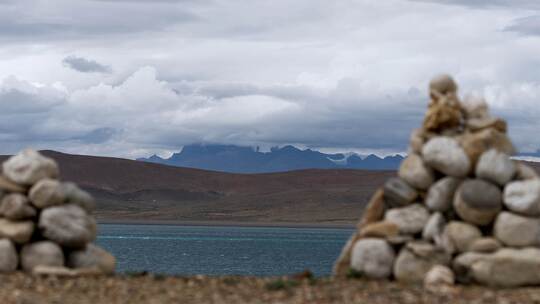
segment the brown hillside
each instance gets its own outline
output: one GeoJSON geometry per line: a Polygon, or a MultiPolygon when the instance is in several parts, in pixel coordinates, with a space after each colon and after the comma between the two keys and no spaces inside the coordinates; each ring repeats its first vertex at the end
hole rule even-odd
{"type": "Polygon", "coordinates": [[[260,174],[234,174],[168,166],[116,158],[73,155],[50,151],[43,151],[46,155],[55,159],[59,163],[63,179],[76,182],[95,195],[98,201],[97,217],[102,220],[128,220],[132,221],[145,220],[193,221],[320,223],[351,224],[357,219],[365,203],[375,188],[383,183],[394,172],[354,170],[304,170],[280,173],[260,174]]]}

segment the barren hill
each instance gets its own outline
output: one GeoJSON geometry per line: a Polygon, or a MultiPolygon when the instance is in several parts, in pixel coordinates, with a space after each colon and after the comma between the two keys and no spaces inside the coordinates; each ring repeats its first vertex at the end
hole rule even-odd
{"type": "MultiPolygon", "coordinates": [[[[169,166],[117,158],[65,154],[53,151],[43,151],[44,154],[55,159],[59,163],[63,179],[76,182],[95,196],[98,202],[97,216],[100,221],[155,221],[186,222],[213,221],[217,223],[230,222],[261,223],[334,224],[351,224],[355,223],[365,204],[376,188],[382,185],[384,181],[396,173],[389,171],[376,171],[337,169],[318,169],[262,174],[235,174],[169,166]]],[[[540,172],[540,164],[530,163],[536,170],[540,172]]],[[[0,156],[1,162],[8,156],[0,156]]]]}
{"type": "Polygon", "coordinates": [[[116,158],[73,155],[50,151],[43,151],[44,154],[55,159],[59,163],[63,179],[76,182],[96,196],[98,202],[97,217],[101,220],[152,221],[170,221],[179,222],[202,221],[230,222],[347,224],[354,223],[372,192],[394,173],[386,171],[340,170],[304,170],[280,173],[258,174],[234,174],[168,166],[116,158]]]}

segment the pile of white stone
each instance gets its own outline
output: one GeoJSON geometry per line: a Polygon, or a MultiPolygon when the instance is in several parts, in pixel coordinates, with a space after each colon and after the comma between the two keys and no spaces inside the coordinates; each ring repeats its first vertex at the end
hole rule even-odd
{"type": "Polygon", "coordinates": [[[5,273],[21,269],[27,272],[42,274],[68,275],[113,273],[115,268],[115,258],[106,251],[91,243],[96,238],[96,223],[91,215],[94,208],[94,199],[72,182],[62,182],[58,180],[59,170],[55,161],[32,150],[26,150],[21,153],[8,159],[3,163],[0,178],[0,272],[5,273]]]}
{"type": "Polygon", "coordinates": [[[457,86],[449,76],[444,75],[433,79],[430,85],[431,100],[422,128],[413,132],[408,155],[401,165],[398,176],[389,180],[375,194],[364,211],[356,232],[345,247],[333,270],[339,276],[348,272],[374,279],[394,279],[407,282],[424,282],[428,287],[441,284],[472,283],[507,287],[540,284],[540,180],[534,170],[521,162],[511,160],[509,156],[516,152],[506,133],[506,122],[490,116],[486,102],[480,98],[467,98],[461,102],[457,95],[457,86]]]}

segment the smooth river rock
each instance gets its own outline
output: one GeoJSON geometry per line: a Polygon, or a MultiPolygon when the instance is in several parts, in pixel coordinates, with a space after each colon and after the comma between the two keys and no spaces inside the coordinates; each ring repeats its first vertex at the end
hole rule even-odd
{"type": "Polygon", "coordinates": [[[469,246],[469,250],[471,251],[483,253],[489,253],[494,252],[501,248],[502,248],[502,244],[495,238],[491,237],[484,237],[477,239],[470,244],[469,246]]]}
{"type": "Polygon", "coordinates": [[[398,208],[390,209],[386,211],[385,217],[385,221],[391,222],[397,225],[401,234],[415,234],[421,232],[426,224],[429,218],[429,213],[425,207],[421,204],[414,204],[409,206],[398,208]]]}
{"type": "Polygon", "coordinates": [[[0,238],[7,238],[18,244],[22,244],[29,241],[34,231],[34,223],[31,221],[12,221],[4,218],[0,218],[0,238]]]}
{"type": "Polygon", "coordinates": [[[442,240],[442,236],[444,228],[446,221],[442,213],[436,212],[431,215],[424,228],[422,234],[422,238],[427,241],[431,241],[437,244],[441,244],[442,240]]]}
{"type": "Polygon", "coordinates": [[[503,200],[506,207],[511,211],[525,215],[532,216],[540,216],[540,179],[529,179],[531,180],[513,181],[505,186],[503,200]]]}
{"type": "Polygon", "coordinates": [[[461,283],[468,284],[472,283],[474,281],[474,277],[471,269],[473,264],[483,258],[489,255],[489,253],[470,252],[467,252],[457,255],[452,262],[452,268],[456,277],[456,280],[461,283]]]}
{"type": "Polygon", "coordinates": [[[364,209],[360,220],[357,225],[357,231],[347,241],[333,267],[332,271],[335,276],[344,276],[349,272],[352,250],[352,248],[356,242],[360,237],[358,232],[368,225],[379,221],[383,219],[384,213],[386,208],[386,204],[384,198],[384,190],[380,187],[372,196],[370,200],[364,209]]]}
{"type": "Polygon", "coordinates": [[[390,178],[384,185],[384,199],[386,203],[390,207],[403,206],[408,205],[414,202],[418,196],[418,192],[404,181],[400,178],[390,178]]]}
{"type": "Polygon", "coordinates": [[[95,245],[90,243],[84,249],[70,252],[67,257],[67,266],[73,268],[92,268],[97,269],[103,273],[108,274],[114,273],[115,269],[116,261],[115,257],[105,250],[95,245]]]}
{"type": "Polygon", "coordinates": [[[436,76],[430,80],[429,87],[430,92],[435,92],[439,94],[445,95],[446,94],[456,93],[457,91],[457,85],[451,76],[447,74],[442,74],[436,76]]]}
{"type": "Polygon", "coordinates": [[[522,216],[514,213],[504,211],[499,214],[494,224],[494,236],[505,245],[509,246],[520,247],[536,245],[540,245],[540,219],[522,216]]]}
{"type": "Polygon", "coordinates": [[[457,213],[463,220],[476,225],[487,225],[491,223],[502,208],[502,197],[501,190],[496,186],[483,180],[477,179],[470,179],[463,182],[458,189],[454,201],[454,208],[457,213]]]}
{"type": "Polygon", "coordinates": [[[38,182],[31,188],[29,193],[29,197],[33,205],[40,209],[46,208],[52,206],[59,205],[63,204],[66,198],[62,190],[60,182],[56,180],[50,179],[43,179],[38,182]]]}
{"type": "Polygon", "coordinates": [[[463,149],[455,139],[449,137],[439,136],[431,139],[425,144],[422,150],[422,154],[424,161],[427,165],[448,176],[457,177],[464,177],[469,173],[471,166],[471,162],[463,149]]]}
{"type": "Polygon", "coordinates": [[[401,178],[411,186],[417,189],[423,190],[427,190],[434,182],[434,174],[431,168],[427,167],[421,157],[417,154],[409,154],[402,162],[398,172],[399,177],[401,178]]]}
{"type": "Polygon", "coordinates": [[[436,211],[445,212],[451,208],[455,193],[458,187],[462,180],[456,178],[450,177],[444,177],[432,185],[429,190],[426,197],[425,202],[428,209],[432,211],[436,211]]]}
{"type": "Polygon", "coordinates": [[[59,170],[55,161],[42,155],[34,150],[27,149],[16,155],[11,157],[3,163],[2,167],[3,169],[3,174],[10,180],[22,185],[31,185],[44,178],[56,178],[59,174],[59,170]]]}
{"type": "Polygon", "coordinates": [[[18,255],[15,247],[13,243],[8,239],[0,239],[0,273],[12,272],[16,270],[18,265],[18,255]]]}
{"type": "Polygon", "coordinates": [[[515,161],[516,169],[516,180],[522,180],[537,179],[540,177],[539,176],[535,169],[534,169],[530,166],[520,161],[515,161]]]}
{"type": "Polygon", "coordinates": [[[392,267],[395,256],[394,250],[392,248],[384,239],[366,238],[357,241],[353,247],[351,261],[351,268],[361,273],[368,278],[381,279],[390,277],[392,273],[392,267]]]}
{"type": "Polygon", "coordinates": [[[0,171],[0,191],[12,192],[19,193],[23,193],[27,190],[26,189],[25,187],[19,185],[3,176],[0,171]]]}
{"type": "Polygon", "coordinates": [[[469,251],[470,247],[474,242],[482,237],[482,234],[478,227],[464,222],[454,221],[450,221],[445,227],[443,233],[443,237],[444,247],[448,253],[462,252],[469,251]]]}
{"type": "Polygon", "coordinates": [[[450,257],[447,253],[431,244],[426,242],[410,242],[400,250],[399,254],[395,261],[393,271],[395,277],[398,281],[416,283],[421,283],[423,282],[428,271],[435,265],[448,265],[450,262],[450,257]]]}
{"type": "Polygon", "coordinates": [[[536,248],[525,248],[521,249],[509,248],[504,248],[494,253],[476,260],[471,266],[473,278],[479,283],[491,286],[504,287],[512,287],[536,285],[540,284],[540,249],[536,248]]]}
{"type": "Polygon", "coordinates": [[[388,238],[399,234],[399,227],[395,224],[391,222],[385,221],[380,221],[373,223],[369,224],[362,228],[360,232],[360,237],[388,238]]]}
{"type": "Polygon", "coordinates": [[[6,218],[12,220],[17,220],[26,219],[34,217],[37,213],[35,209],[31,206],[27,197],[21,194],[17,193],[13,193],[6,196],[1,200],[0,207],[0,214],[6,218]]]}
{"type": "Polygon", "coordinates": [[[90,215],[94,211],[95,207],[95,201],[93,197],[87,192],[78,187],[75,183],[71,182],[63,182],[61,185],[61,191],[64,195],[66,204],[72,204],[77,205],[86,210],[90,215]]]}
{"type": "Polygon", "coordinates": [[[463,99],[461,104],[463,109],[465,113],[465,117],[468,119],[479,119],[489,117],[488,105],[484,98],[479,96],[469,95],[463,99]]]}
{"type": "Polygon", "coordinates": [[[64,266],[64,256],[62,250],[58,245],[53,242],[47,241],[38,241],[40,242],[31,243],[23,246],[21,252],[21,262],[22,268],[26,271],[30,272],[37,266],[64,266]]]}
{"type": "Polygon", "coordinates": [[[437,287],[443,285],[454,285],[455,281],[455,277],[453,271],[449,267],[441,265],[435,265],[426,273],[424,281],[424,287],[430,289],[428,288],[437,287]]]}
{"type": "Polygon", "coordinates": [[[490,149],[482,154],[479,159],[476,168],[476,176],[502,186],[512,180],[516,173],[516,167],[514,161],[506,154],[498,151],[494,149],[490,149]]]}
{"type": "Polygon", "coordinates": [[[95,220],[86,213],[81,207],[74,205],[63,205],[46,208],[42,211],[40,216],[38,225],[44,237],[66,247],[79,248],[84,247],[88,243],[94,240],[96,235],[96,225],[95,220]]]}

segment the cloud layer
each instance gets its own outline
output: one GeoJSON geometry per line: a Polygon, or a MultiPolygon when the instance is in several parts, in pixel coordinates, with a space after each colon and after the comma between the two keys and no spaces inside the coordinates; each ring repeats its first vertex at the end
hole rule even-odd
{"type": "Polygon", "coordinates": [[[93,60],[88,59],[72,55],[63,59],[62,62],[65,66],[77,71],[84,73],[95,73],[93,72],[102,73],[111,73],[112,71],[111,67],[106,65],[101,64],[93,60]]]}
{"type": "Polygon", "coordinates": [[[420,125],[427,102],[426,85],[432,76],[441,72],[452,73],[461,85],[461,92],[485,95],[496,114],[509,120],[511,134],[520,148],[528,151],[540,148],[540,140],[533,136],[540,126],[540,111],[536,105],[540,97],[540,74],[538,12],[534,1],[351,1],[302,0],[298,1],[146,1],[60,1],[53,7],[44,1],[21,0],[0,3],[0,92],[0,153],[11,153],[28,146],[69,152],[130,157],[169,153],[188,143],[201,142],[270,146],[287,144],[335,150],[398,152],[405,150],[410,130],[420,125]]]}

